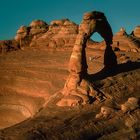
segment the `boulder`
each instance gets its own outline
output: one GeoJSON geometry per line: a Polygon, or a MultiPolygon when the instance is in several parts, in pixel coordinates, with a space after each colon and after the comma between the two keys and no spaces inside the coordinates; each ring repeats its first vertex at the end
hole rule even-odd
{"type": "Polygon", "coordinates": [[[97,119],[111,117],[109,116],[113,115],[114,112],[115,114],[115,110],[113,108],[105,106],[102,106],[99,114],[98,114],[94,117],[97,119]]]}
{"type": "Polygon", "coordinates": [[[132,97],[128,98],[128,99],[125,103],[121,105],[121,109],[123,113],[127,113],[126,112],[134,110],[139,107],[139,99],[135,97],[132,97]]]}
{"type": "Polygon", "coordinates": [[[66,96],[59,101],[58,101],[56,105],[61,107],[64,106],[62,107],[67,106],[72,107],[77,106],[82,104],[82,99],[80,97],[72,95],[67,95],[69,96],[66,96]]]}

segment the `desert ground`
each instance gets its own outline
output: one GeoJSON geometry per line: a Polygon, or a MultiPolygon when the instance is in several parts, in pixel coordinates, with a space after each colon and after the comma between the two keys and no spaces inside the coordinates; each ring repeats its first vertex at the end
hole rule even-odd
{"type": "Polygon", "coordinates": [[[72,107],[57,107],[54,103],[58,95],[59,90],[63,88],[68,72],[67,68],[71,50],[59,51],[35,50],[27,47],[26,49],[8,53],[8,54],[0,56],[1,73],[0,88],[1,96],[0,101],[1,105],[0,110],[1,115],[0,118],[1,129],[0,136],[1,139],[38,139],[84,139],[101,138],[109,139],[109,137],[117,138],[119,135],[122,140],[125,137],[136,137],[137,133],[135,129],[125,126],[125,119],[133,117],[139,119],[140,110],[138,108],[132,112],[124,114],[119,109],[119,105],[124,102],[130,97],[139,97],[140,77],[140,63],[139,61],[140,57],[139,53],[127,53],[121,52],[117,53],[120,64],[108,71],[102,70],[104,65],[103,66],[104,51],[91,49],[87,49],[87,58],[93,57],[93,60],[88,59],[89,73],[97,87],[103,90],[105,94],[109,99],[102,103],[96,102],[95,103],[82,106],[72,107]],[[100,111],[100,107],[104,105],[106,104],[117,109],[117,114],[113,116],[109,119],[98,121],[95,119],[95,115],[100,111]],[[124,62],[124,58],[129,58],[126,63],[121,62],[121,58],[124,62]],[[136,60],[133,62],[128,60],[136,60]]]}

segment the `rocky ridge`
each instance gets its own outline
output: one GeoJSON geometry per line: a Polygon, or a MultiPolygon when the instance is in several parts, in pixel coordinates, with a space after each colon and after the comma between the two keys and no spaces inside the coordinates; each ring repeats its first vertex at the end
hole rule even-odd
{"type": "MultiPolygon", "coordinates": [[[[29,26],[21,26],[17,31],[15,38],[12,40],[8,40],[0,41],[0,53],[3,53],[11,51],[20,49],[24,49],[26,47],[32,47],[40,49],[68,49],[73,47],[76,37],[78,33],[78,25],[68,19],[64,19],[60,20],[55,20],[48,24],[44,21],[40,20],[35,20],[31,22],[29,26]]],[[[114,35],[113,40],[113,46],[114,50],[116,50],[138,52],[140,51],[140,30],[138,25],[134,30],[131,35],[127,34],[124,28],[121,28],[119,32],[114,35]]],[[[104,41],[100,42],[96,42],[91,39],[87,42],[87,46],[91,48],[104,50],[105,48],[105,43],[104,41]]]]}

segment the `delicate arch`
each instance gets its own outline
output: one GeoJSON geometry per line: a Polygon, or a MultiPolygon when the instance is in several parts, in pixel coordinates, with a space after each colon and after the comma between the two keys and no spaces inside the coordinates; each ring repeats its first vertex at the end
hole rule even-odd
{"type": "MultiPolygon", "coordinates": [[[[107,46],[107,50],[111,51],[110,50],[110,46],[112,43],[112,38],[113,36],[111,28],[106,18],[102,12],[101,12],[93,11],[95,12],[86,13],[84,14],[83,19],[80,25],[79,26],[79,32],[76,39],[71,56],[69,62],[69,73],[70,71],[68,78],[66,82],[63,90],[62,93],[64,97],[57,103],[57,105],[62,106],[71,106],[80,104],[84,104],[91,101],[89,100],[95,98],[99,100],[101,100],[105,97],[103,95],[101,96],[100,94],[101,92],[96,91],[93,86],[87,79],[87,75],[88,75],[87,71],[88,65],[87,66],[85,47],[86,49],[86,43],[93,33],[97,32],[103,37],[105,41],[107,46]]],[[[106,53],[110,53],[107,51],[105,51],[106,57],[107,55],[106,53]]]]}

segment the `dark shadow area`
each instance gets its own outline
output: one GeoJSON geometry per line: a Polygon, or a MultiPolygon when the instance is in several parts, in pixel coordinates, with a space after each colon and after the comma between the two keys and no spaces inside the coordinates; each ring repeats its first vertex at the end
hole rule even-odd
{"type": "Polygon", "coordinates": [[[104,68],[99,72],[98,73],[89,75],[89,77],[88,77],[90,81],[92,81],[101,80],[111,76],[114,76],[120,73],[127,72],[138,69],[140,68],[140,62],[130,62],[132,61],[125,63],[116,65],[110,68],[106,68],[106,67],[104,68]]]}
{"type": "Polygon", "coordinates": [[[117,58],[113,50],[112,51],[112,46],[108,45],[108,47],[107,45],[104,53],[104,66],[107,68],[111,68],[113,66],[117,65],[117,58]]]}
{"type": "Polygon", "coordinates": [[[112,51],[112,47],[111,44],[112,46],[113,33],[110,25],[105,15],[103,14],[105,13],[94,11],[93,13],[94,17],[93,17],[96,21],[96,27],[95,31],[99,33],[102,38],[104,39],[106,46],[105,52],[104,55],[104,63],[105,67],[108,67],[109,68],[117,64],[117,58],[113,50],[112,51]]]}
{"type": "Polygon", "coordinates": [[[96,19],[96,32],[98,32],[105,41],[107,46],[110,46],[112,44],[113,34],[112,29],[105,15],[103,14],[105,13],[99,12],[95,12],[97,11],[93,12],[95,16],[94,15],[94,19],[96,19]]]}

